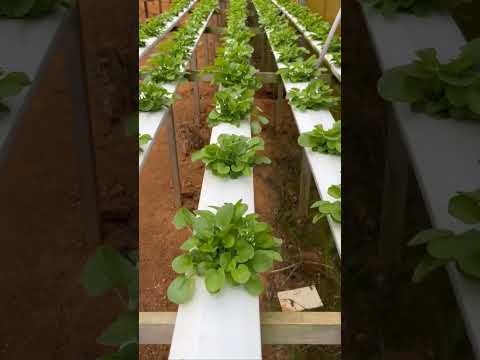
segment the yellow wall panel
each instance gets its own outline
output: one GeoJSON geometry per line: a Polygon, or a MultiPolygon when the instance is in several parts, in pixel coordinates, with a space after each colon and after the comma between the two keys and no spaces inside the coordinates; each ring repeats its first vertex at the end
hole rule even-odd
{"type": "MultiPolygon", "coordinates": [[[[341,6],[341,0],[307,0],[306,3],[311,9],[319,14],[327,20],[328,22],[333,23],[334,20],[338,11],[341,6]]],[[[340,34],[340,27],[338,32],[340,34]]]]}

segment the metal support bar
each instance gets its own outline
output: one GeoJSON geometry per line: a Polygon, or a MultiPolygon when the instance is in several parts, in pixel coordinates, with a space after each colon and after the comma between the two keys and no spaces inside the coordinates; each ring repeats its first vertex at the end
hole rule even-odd
{"type": "Polygon", "coordinates": [[[282,115],[281,117],[282,111],[282,104],[284,97],[284,92],[283,83],[279,80],[276,86],[276,93],[277,91],[276,97],[274,115],[274,121],[275,131],[278,132],[280,131],[282,123],[282,115]]]}
{"type": "MultiPolygon", "coordinates": [[[[264,312],[260,314],[261,316],[261,335],[263,344],[292,344],[339,345],[341,342],[341,313],[337,312],[264,312]]],[[[176,312],[139,312],[139,340],[140,344],[171,344],[172,336],[176,318],[176,312]]]]}
{"type": "Polygon", "coordinates": [[[168,113],[167,128],[167,133],[169,149],[170,161],[174,190],[174,204],[177,209],[182,206],[181,189],[180,174],[178,160],[176,136],[174,116],[173,106],[170,106],[170,109],[168,113]]]}
{"type": "Polygon", "coordinates": [[[148,2],[149,1],[145,0],[142,2],[144,3],[145,17],[147,20],[149,17],[148,6],[148,2]]]}
{"type": "MultiPolygon", "coordinates": [[[[262,83],[267,84],[282,84],[281,79],[279,75],[274,72],[256,72],[256,76],[262,83]]],[[[211,81],[213,78],[211,74],[205,74],[200,71],[196,70],[192,70],[185,74],[185,78],[189,81],[211,81]]]]}
{"type": "Polygon", "coordinates": [[[86,76],[87,73],[85,68],[84,57],[82,46],[83,42],[81,31],[81,26],[78,2],[71,13],[70,18],[68,23],[66,43],[66,57],[68,65],[66,67],[68,81],[72,95],[73,121],[73,137],[75,144],[79,165],[80,187],[80,211],[83,225],[82,228],[83,236],[87,243],[92,244],[99,244],[101,240],[100,222],[98,206],[95,150],[92,131],[90,108],[86,76]]]}
{"type": "MultiPolygon", "coordinates": [[[[194,116],[196,123],[200,125],[201,121],[200,116],[200,99],[199,82],[196,78],[193,82],[193,98],[194,116]]],[[[197,50],[195,49],[193,55],[192,53],[191,68],[194,71],[196,71],[198,67],[197,64],[197,50]]]]}
{"type": "Polygon", "coordinates": [[[322,47],[321,53],[320,53],[317,66],[320,67],[324,60],[325,56],[327,53],[334,35],[341,21],[341,8],[340,8],[332,25],[326,40],[322,47]]]}
{"type": "Polygon", "coordinates": [[[307,217],[310,203],[310,196],[311,182],[312,176],[310,166],[304,150],[302,153],[302,161],[300,179],[299,205],[298,209],[300,217],[307,217]]]}

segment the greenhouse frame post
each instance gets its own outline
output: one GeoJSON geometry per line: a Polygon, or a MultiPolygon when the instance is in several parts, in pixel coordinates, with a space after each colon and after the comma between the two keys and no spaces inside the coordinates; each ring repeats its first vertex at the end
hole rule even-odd
{"type": "Polygon", "coordinates": [[[67,35],[66,42],[67,52],[66,56],[67,62],[70,66],[66,67],[67,77],[72,95],[73,118],[73,136],[79,163],[80,189],[80,211],[83,223],[82,230],[87,242],[91,244],[98,244],[101,240],[100,223],[98,205],[96,170],[96,163],[88,92],[84,54],[82,46],[83,42],[81,31],[80,10],[78,1],[74,7],[69,16],[67,35]]]}
{"type": "MultiPolygon", "coordinates": [[[[193,103],[194,117],[195,122],[199,125],[201,125],[200,110],[200,101],[201,101],[200,97],[199,82],[197,77],[193,82],[193,100],[192,98],[193,103]]],[[[191,70],[196,71],[198,70],[198,62],[197,57],[198,53],[196,47],[192,55],[191,66],[191,70]]]]}
{"type": "Polygon", "coordinates": [[[408,154],[405,146],[401,138],[400,130],[397,125],[392,112],[388,118],[388,127],[386,149],[386,162],[384,172],[384,185],[382,197],[382,209],[380,227],[380,241],[379,248],[381,256],[385,259],[388,265],[394,267],[400,264],[403,251],[402,241],[404,238],[404,227],[406,212],[406,203],[409,175],[408,154]]]}
{"type": "Polygon", "coordinates": [[[305,152],[306,151],[302,151],[302,158],[300,178],[299,204],[298,210],[301,217],[307,217],[308,213],[310,199],[310,195],[312,175],[308,159],[305,152]]]}
{"type": "Polygon", "coordinates": [[[149,17],[148,4],[148,0],[145,0],[143,1],[144,5],[145,18],[148,19],[149,17]]]}
{"type": "Polygon", "coordinates": [[[174,204],[176,208],[180,208],[182,206],[181,189],[180,174],[178,160],[177,145],[176,136],[174,114],[173,107],[171,105],[167,115],[168,119],[166,124],[170,159],[170,163],[172,174],[173,183],[174,191],[174,204]]]}

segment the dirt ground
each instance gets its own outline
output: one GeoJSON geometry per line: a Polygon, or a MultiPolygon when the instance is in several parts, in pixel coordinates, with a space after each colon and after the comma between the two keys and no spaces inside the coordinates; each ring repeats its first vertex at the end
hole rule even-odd
{"type": "MultiPolygon", "coordinates": [[[[299,176],[302,151],[296,142],[298,134],[288,105],[284,101],[281,113],[280,126],[276,128],[273,120],[274,104],[272,89],[267,86],[256,94],[256,102],[264,111],[272,122],[260,133],[266,144],[265,154],[272,159],[273,165],[256,168],[254,172],[255,200],[256,212],[275,229],[276,235],[284,239],[284,262],[275,265],[277,270],[293,264],[298,266],[265,276],[266,290],[261,299],[261,311],[281,311],[276,295],[277,291],[315,284],[324,302],[326,311],[340,311],[340,287],[339,262],[332,240],[328,238],[328,228],[327,224],[311,225],[311,218],[303,219],[297,216],[299,176]]],[[[140,178],[140,195],[139,199],[140,221],[140,311],[176,311],[178,307],[167,300],[166,291],[170,283],[176,276],[171,267],[171,260],[180,253],[179,247],[188,235],[188,231],[177,232],[171,222],[176,211],[173,200],[173,186],[171,177],[166,130],[162,129],[143,168],[140,178]]],[[[181,98],[174,104],[174,111],[182,189],[183,206],[193,209],[197,207],[204,170],[202,163],[191,163],[190,154],[209,143],[210,131],[206,124],[206,118],[211,109],[215,87],[207,83],[200,83],[201,103],[201,124],[196,123],[193,118],[192,87],[191,83],[183,83],[178,92],[181,98]]],[[[301,347],[285,346],[263,346],[264,359],[270,360],[299,359],[317,359],[320,353],[325,359],[338,358],[340,351],[337,347],[324,348],[320,346],[301,347]]],[[[142,345],[140,349],[141,360],[168,359],[168,345],[142,345]]],[[[206,65],[204,38],[198,46],[199,67],[206,65]]],[[[317,191],[312,187],[313,201],[317,191]]],[[[210,54],[213,48],[210,42],[210,54]]]]}

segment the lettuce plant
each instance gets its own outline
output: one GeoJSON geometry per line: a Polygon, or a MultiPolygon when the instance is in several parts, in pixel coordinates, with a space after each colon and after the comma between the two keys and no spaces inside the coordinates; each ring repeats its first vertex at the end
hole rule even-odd
{"type": "Polygon", "coordinates": [[[298,139],[298,142],[301,146],[312,149],[312,151],[322,153],[336,155],[341,155],[341,121],[336,121],[333,126],[329,130],[325,130],[321,124],[315,126],[312,131],[301,134],[298,139]]]}
{"type": "Polygon", "coordinates": [[[274,48],[288,46],[292,44],[296,44],[300,36],[296,30],[291,27],[287,26],[282,28],[275,31],[270,32],[270,41],[274,48]]]}
{"type": "MultiPolygon", "coordinates": [[[[456,234],[452,231],[447,229],[431,229],[425,230],[416,235],[409,243],[410,246],[425,246],[426,252],[422,260],[416,267],[413,277],[413,282],[421,282],[433,271],[445,265],[450,262],[456,263],[458,269],[466,275],[472,277],[473,279],[480,280],[480,230],[473,228],[461,233],[456,234]]],[[[480,224],[480,189],[470,192],[460,192],[450,199],[448,209],[449,214],[465,224],[474,226],[480,224]]]]}
{"type": "Polygon", "coordinates": [[[152,81],[145,81],[140,84],[139,93],[139,110],[145,112],[150,112],[159,111],[169,106],[172,102],[172,94],[164,88],[156,83],[152,81]]]}
{"type": "Polygon", "coordinates": [[[207,169],[211,170],[213,174],[219,177],[226,177],[234,179],[238,178],[242,176],[247,176],[251,175],[253,166],[263,164],[271,164],[270,159],[265,156],[261,156],[256,153],[264,149],[264,140],[258,137],[251,138],[235,135],[221,134],[218,138],[218,143],[207,145],[192,155],[192,161],[202,160],[207,169]]]}
{"type": "Polygon", "coordinates": [[[308,60],[299,59],[290,63],[284,68],[279,69],[277,72],[280,75],[286,80],[292,82],[304,82],[309,81],[316,76],[320,72],[317,68],[317,59],[315,56],[311,56],[308,60]]]}
{"type": "Polygon", "coordinates": [[[144,70],[145,75],[149,76],[152,81],[159,83],[164,83],[173,82],[181,79],[184,75],[184,68],[185,64],[184,60],[180,55],[176,56],[172,56],[169,54],[164,53],[160,53],[151,58],[148,64],[150,66],[144,70]]]}
{"type": "Polygon", "coordinates": [[[318,209],[318,214],[315,215],[313,219],[313,223],[317,223],[321,219],[329,215],[333,221],[337,223],[341,223],[341,185],[332,185],[328,190],[328,194],[335,199],[339,199],[332,202],[328,201],[320,200],[312,204],[311,208],[318,209]]]}
{"type": "Polygon", "coordinates": [[[17,72],[12,72],[8,73],[0,68],[0,113],[9,111],[9,107],[2,102],[6,98],[18,95],[25,87],[31,84],[31,83],[28,77],[25,73],[17,72]]]}
{"type": "Polygon", "coordinates": [[[292,62],[293,62],[299,59],[303,59],[306,54],[309,54],[309,52],[306,48],[297,46],[286,45],[282,45],[284,46],[276,47],[276,51],[278,52],[279,56],[278,61],[286,64],[292,62]]]}
{"type": "Polygon", "coordinates": [[[217,92],[214,98],[215,107],[208,117],[208,124],[210,128],[221,123],[230,123],[239,127],[241,121],[248,119],[252,109],[254,90],[242,88],[237,86],[233,86],[217,92]]]}
{"type": "Polygon", "coordinates": [[[332,95],[333,91],[328,84],[319,79],[317,79],[310,82],[306,88],[302,90],[295,88],[291,89],[288,94],[289,102],[298,109],[304,111],[308,109],[309,110],[329,109],[339,104],[339,98],[332,95]]]}
{"type": "Polygon", "coordinates": [[[220,57],[215,60],[214,65],[205,69],[203,72],[213,74],[213,83],[226,87],[236,86],[237,85],[241,87],[255,90],[260,88],[262,85],[260,81],[256,78],[257,70],[247,62],[237,62],[220,57]]]}
{"type": "Polygon", "coordinates": [[[341,66],[341,40],[338,36],[334,36],[330,45],[328,53],[332,55],[333,61],[337,66],[341,66]]]}
{"type": "Polygon", "coordinates": [[[458,119],[465,118],[480,119],[480,38],[464,46],[459,56],[447,63],[439,63],[435,49],[425,49],[417,52],[417,58],[413,63],[393,68],[384,73],[378,84],[379,94],[386,100],[396,102],[404,102],[409,103],[414,111],[421,111],[440,116],[447,116],[458,119]]]}
{"type": "Polygon", "coordinates": [[[240,201],[234,204],[228,202],[221,207],[212,207],[217,211],[201,210],[191,212],[184,208],[178,211],[173,221],[177,229],[189,228],[192,234],[180,248],[186,252],[172,260],[172,269],[180,275],[170,284],[167,293],[169,300],[178,304],[186,303],[193,298],[195,289],[195,276],[204,277],[205,288],[212,294],[219,293],[227,283],[233,286],[242,286],[251,294],[258,297],[263,291],[263,283],[258,274],[269,270],[273,265],[273,261],[283,261],[279,252],[282,241],[273,236],[271,227],[267,224],[259,221],[256,214],[247,214],[248,206],[240,201]]]}
{"type": "Polygon", "coordinates": [[[122,311],[117,317],[97,338],[97,343],[103,345],[116,348],[117,352],[112,352],[99,358],[101,360],[115,359],[130,360],[138,359],[138,306],[139,302],[138,275],[138,252],[122,253],[108,245],[101,245],[88,260],[84,267],[81,277],[81,283],[90,297],[97,297],[115,294],[120,298],[120,302],[123,307],[122,311]]]}

